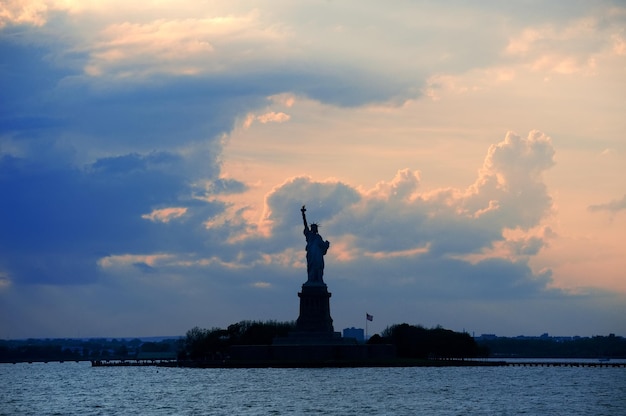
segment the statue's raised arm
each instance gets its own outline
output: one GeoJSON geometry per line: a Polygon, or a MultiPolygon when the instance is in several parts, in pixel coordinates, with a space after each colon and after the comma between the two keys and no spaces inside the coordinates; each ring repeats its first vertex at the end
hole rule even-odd
{"type": "Polygon", "coordinates": [[[308,229],[308,224],[306,218],[306,213],[305,215],[306,209],[304,204],[301,209],[302,216],[304,225],[304,227],[307,231],[308,229]]]}

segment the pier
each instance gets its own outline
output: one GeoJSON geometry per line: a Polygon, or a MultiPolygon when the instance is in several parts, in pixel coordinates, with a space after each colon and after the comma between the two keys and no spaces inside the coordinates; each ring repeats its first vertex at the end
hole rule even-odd
{"type": "Polygon", "coordinates": [[[533,362],[529,361],[530,362],[505,362],[506,366],[519,367],[591,367],[604,368],[602,367],[610,368],[608,367],[617,368],[626,368],[626,362],[615,362],[605,361],[591,362],[593,361],[585,362],[571,362],[567,361],[559,362],[549,362],[537,361],[533,362]]]}
{"type": "Polygon", "coordinates": [[[93,367],[145,366],[174,367],[201,368],[325,368],[360,367],[500,367],[572,367],[585,368],[626,368],[626,361],[611,362],[607,361],[525,361],[520,362],[502,361],[444,360],[408,360],[404,359],[380,360],[295,360],[234,360],[230,359],[222,360],[203,360],[199,361],[187,360],[165,359],[121,360],[111,359],[113,360],[91,361],[93,367]]]}
{"type": "Polygon", "coordinates": [[[178,360],[174,359],[162,359],[158,360],[91,360],[92,367],[108,367],[147,366],[176,366],[178,360]]]}
{"type": "Polygon", "coordinates": [[[178,361],[177,354],[173,352],[154,352],[148,353],[142,352],[133,358],[112,358],[96,360],[91,360],[92,367],[106,367],[129,366],[174,366],[178,361]]]}

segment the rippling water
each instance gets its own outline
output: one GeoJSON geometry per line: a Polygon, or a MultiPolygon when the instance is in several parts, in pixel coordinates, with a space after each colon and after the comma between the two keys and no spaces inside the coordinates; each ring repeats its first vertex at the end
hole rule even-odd
{"type": "Polygon", "coordinates": [[[343,415],[576,415],[614,416],[626,414],[626,368],[516,367],[402,368],[312,369],[192,369],[139,367],[92,368],[89,363],[44,363],[38,364],[0,364],[0,415],[290,415],[294,414],[343,415]]]}

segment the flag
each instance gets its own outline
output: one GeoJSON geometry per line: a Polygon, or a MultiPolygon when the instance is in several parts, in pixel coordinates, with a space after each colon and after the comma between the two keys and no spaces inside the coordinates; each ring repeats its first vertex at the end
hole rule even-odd
{"type": "Polygon", "coordinates": [[[367,313],[366,314],[366,319],[369,321],[373,321],[373,316],[367,313]]]}

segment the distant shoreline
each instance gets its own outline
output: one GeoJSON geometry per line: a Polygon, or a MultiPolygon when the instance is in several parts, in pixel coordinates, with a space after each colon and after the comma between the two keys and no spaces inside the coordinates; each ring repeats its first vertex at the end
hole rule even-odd
{"type": "Polygon", "coordinates": [[[401,358],[381,360],[316,360],[304,361],[280,360],[197,360],[166,361],[157,363],[133,362],[129,360],[121,361],[92,361],[92,367],[137,366],[148,366],[190,368],[348,368],[371,367],[484,367],[504,366],[508,364],[504,361],[460,360],[399,359],[401,358]]]}
{"type": "Polygon", "coordinates": [[[565,358],[561,359],[549,358],[537,358],[505,360],[462,359],[409,359],[399,358],[383,360],[343,360],[313,361],[263,360],[256,361],[246,360],[153,360],[119,359],[112,358],[107,360],[42,360],[6,362],[0,362],[0,364],[26,364],[70,363],[91,362],[91,367],[146,367],[214,369],[275,368],[369,368],[434,367],[576,367],[599,368],[626,368],[626,359],[609,360],[581,358],[565,358]]]}

